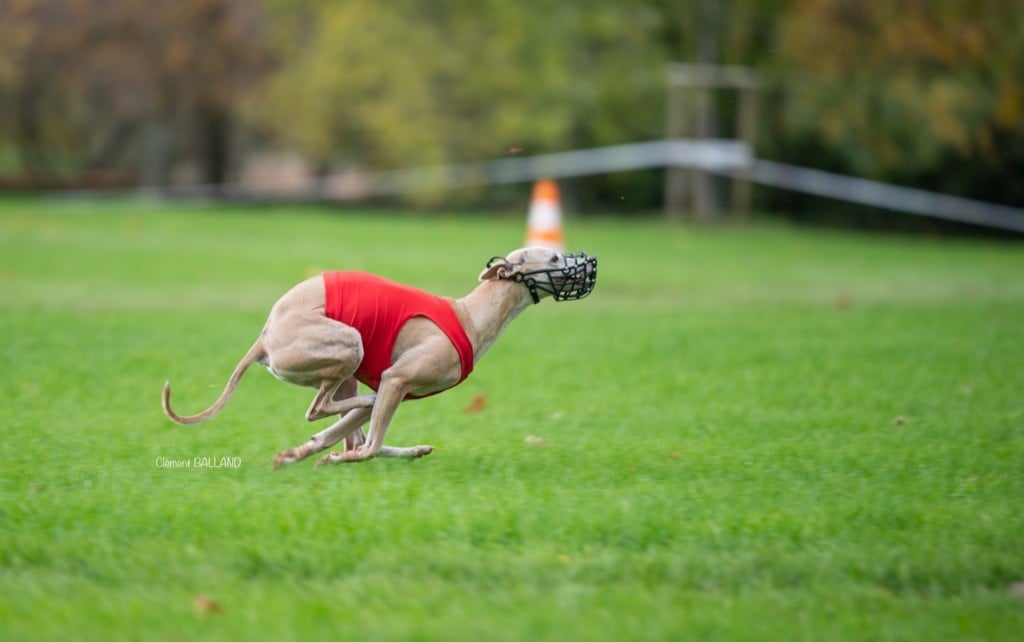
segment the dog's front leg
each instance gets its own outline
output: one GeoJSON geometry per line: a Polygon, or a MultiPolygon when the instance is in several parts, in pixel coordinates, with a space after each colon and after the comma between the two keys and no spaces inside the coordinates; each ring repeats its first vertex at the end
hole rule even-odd
{"type": "Polygon", "coordinates": [[[365,444],[355,450],[344,452],[345,459],[349,461],[362,461],[374,458],[380,453],[386,433],[400,403],[411,390],[406,377],[401,374],[400,369],[393,366],[382,374],[369,424],[369,433],[365,444]]]}
{"type": "MultiPolygon", "coordinates": [[[[358,448],[340,453],[331,453],[323,463],[359,462],[369,460],[381,454],[384,439],[390,424],[400,403],[417,386],[410,384],[410,378],[403,374],[401,365],[397,363],[382,373],[381,380],[376,393],[376,397],[369,423],[369,432],[367,442],[358,448]]],[[[428,453],[423,451],[420,456],[428,453]]]]}

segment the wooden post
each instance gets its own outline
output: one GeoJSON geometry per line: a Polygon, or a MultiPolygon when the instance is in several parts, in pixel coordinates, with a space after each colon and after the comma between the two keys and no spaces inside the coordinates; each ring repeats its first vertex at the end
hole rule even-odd
{"type": "MultiPolygon", "coordinates": [[[[671,64],[669,68],[666,126],[668,139],[675,140],[690,136],[698,140],[714,138],[717,134],[714,122],[715,107],[713,91],[724,88],[737,90],[739,103],[736,116],[736,137],[745,142],[752,152],[755,144],[758,106],[756,94],[759,82],[756,73],[745,67],[692,64],[671,64]]],[[[697,168],[668,167],[666,171],[665,188],[665,204],[667,216],[676,221],[689,213],[698,222],[710,222],[721,208],[713,176],[697,168]]],[[[751,187],[747,170],[742,168],[735,173],[731,191],[730,210],[735,216],[744,217],[750,209],[751,187]]]]}
{"type": "MultiPolygon", "coordinates": [[[[696,122],[696,138],[700,140],[714,139],[717,135],[717,116],[715,90],[721,83],[721,68],[717,64],[719,60],[719,33],[722,27],[724,14],[718,0],[699,0],[694,6],[697,31],[697,58],[701,66],[704,77],[695,88],[697,96],[696,122]]],[[[691,170],[694,196],[694,218],[697,222],[708,223],[716,218],[720,209],[715,177],[699,166],[691,170]]]]}
{"type": "MultiPolygon", "coordinates": [[[[737,137],[747,145],[752,153],[755,146],[758,102],[756,84],[752,84],[739,90],[739,101],[737,119],[737,137]]],[[[751,205],[751,185],[748,168],[737,170],[733,177],[732,188],[732,208],[735,217],[742,220],[748,217],[751,205]]]]}
{"type": "MultiPolygon", "coordinates": [[[[670,166],[665,169],[665,207],[667,217],[671,220],[682,220],[688,204],[687,183],[688,178],[687,171],[682,167],[670,166]]],[[[681,139],[687,136],[685,95],[682,87],[671,81],[671,71],[668,89],[668,102],[666,119],[667,139],[672,140],[681,139]]]]}
{"type": "MultiPolygon", "coordinates": [[[[711,222],[716,216],[719,209],[719,205],[713,176],[700,168],[693,168],[689,170],[692,178],[690,182],[693,193],[693,216],[695,221],[702,223],[711,222]]],[[[695,139],[706,140],[714,138],[716,129],[715,124],[714,101],[712,90],[707,85],[696,88],[696,111],[697,123],[695,139]]]]}

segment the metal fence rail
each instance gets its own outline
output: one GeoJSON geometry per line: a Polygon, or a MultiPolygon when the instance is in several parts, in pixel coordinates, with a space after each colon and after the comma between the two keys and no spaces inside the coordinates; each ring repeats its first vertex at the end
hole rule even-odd
{"type": "Polygon", "coordinates": [[[129,195],[153,197],[212,198],[238,200],[309,200],[356,201],[373,197],[401,195],[426,190],[441,190],[532,181],[544,178],[565,178],[653,168],[693,168],[725,176],[737,177],[768,186],[797,191],[900,212],[1024,233],[1024,209],[990,203],[753,158],[747,145],[737,140],[659,140],[598,148],[529,156],[518,156],[483,162],[375,172],[352,171],[309,178],[302,184],[279,188],[250,184],[197,185],[127,190],[70,190],[57,193],[70,196],[129,195]]]}
{"type": "Polygon", "coordinates": [[[750,180],[770,186],[923,216],[1024,233],[1024,209],[894,185],[765,160],[754,159],[747,171],[750,180]]]}
{"type": "Polygon", "coordinates": [[[370,190],[375,194],[399,194],[424,189],[443,189],[496,184],[527,182],[544,178],[564,178],[593,175],[605,173],[677,166],[719,171],[739,169],[750,163],[750,151],[747,145],[734,140],[672,141],[653,141],[523,157],[514,157],[472,164],[453,165],[367,174],[367,179],[374,187],[370,190]]]}

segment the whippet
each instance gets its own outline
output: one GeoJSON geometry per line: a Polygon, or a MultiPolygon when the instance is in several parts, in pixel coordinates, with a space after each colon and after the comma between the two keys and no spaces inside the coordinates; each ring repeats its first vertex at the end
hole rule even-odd
{"type": "Polygon", "coordinates": [[[170,382],[164,384],[162,399],[163,410],[175,423],[192,424],[208,419],[223,407],[250,365],[259,362],[281,381],[318,389],[305,417],[309,422],[337,414],[338,420],[300,445],[280,452],[272,459],[275,467],[301,460],[345,440],[345,449],[326,454],[319,463],[359,462],[379,456],[414,458],[432,453],[433,446],[387,447],[382,444],[399,402],[440,393],[462,382],[514,317],[547,296],[557,301],[576,300],[589,295],[597,281],[597,257],[585,253],[567,254],[543,247],[528,247],[489,260],[478,278],[480,284],[462,299],[443,298],[362,272],[328,272],[299,283],[275,303],[259,336],[235,368],[219,398],[205,412],[183,417],[170,408],[170,382]],[[375,392],[357,395],[357,382],[363,382],[375,392]],[[360,428],[369,420],[368,439],[360,428]]]}

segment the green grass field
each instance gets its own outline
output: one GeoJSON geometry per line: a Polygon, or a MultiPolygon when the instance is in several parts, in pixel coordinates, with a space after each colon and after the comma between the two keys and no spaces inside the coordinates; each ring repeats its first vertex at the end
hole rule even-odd
{"type": "Polygon", "coordinates": [[[269,459],[319,429],[302,420],[313,391],[280,384],[260,368],[252,369],[225,410],[205,425],[174,426],[159,411],[159,388],[170,378],[180,412],[196,412],[212,402],[265,319],[270,304],[294,282],[328,268],[367,269],[450,296],[467,292],[486,259],[521,244],[523,218],[332,211],[312,208],[213,208],[0,200],[0,639],[6,640],[750,640],[1012,640],[1024,629],[1024,283],[1024,246],[1009,242],[881,237],[770,226],[698,230],[652,222],[574,219],[567,222],[569,245],[601,256],[596,292],[582,302],[541,304],[515,321],[465,384],[443,395],[402,405],[387,437],[392,444],[431,443],[438,451],[423,459],[316,468],[310,460],[274,473],[269,459]],[[166,468],[159,462],[200,459],[238,461],[237,468],[166,468]],[[480,394],[487,399],[482,413],[464,412],[480,394]]]}

